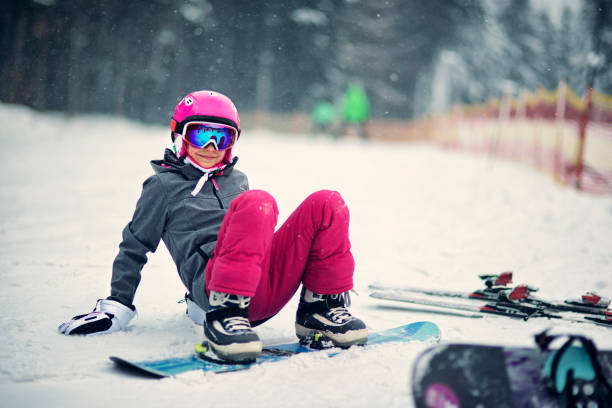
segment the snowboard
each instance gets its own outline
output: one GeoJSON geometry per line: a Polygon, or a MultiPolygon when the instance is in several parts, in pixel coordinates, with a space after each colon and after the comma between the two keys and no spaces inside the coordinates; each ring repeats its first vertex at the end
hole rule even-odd
{"type": "MultiPolygon", "coordinates": [[[[341,352],[340,348],[328,348],[321,350],[314,349],[303,345],[298,342],[263,347],[262,355],[252,364],[223,364],[202,360],[195,353],[186,356],[156,360],[137,361],[110,355],[110,360],[114,362],[116,368],[132,373],[154,378],[160,378],[173,376],[190,371],[199,370],[206,372],[223,373],[244,370],[254,365],[265,364],[286,359],[297,354],[315,352],[325,352],[331,357],[341,352]]],[[[394,342],[429,341],[433,343],[440,340],[440,330],[434,323],[426,321],[412,323],[375,333],[370,333],[365,348],[373,345],[394,342]]]]}
{"type": "MultiPolygon", "coordinates": [[[[465,407],[528,408],[545,407],[554,408],[567,406],[564,396],[552,391],[545,369],[549,368],[555,351],[542,351],[536,348],[521,348],[463,344],[447,344],[432,347],[424,351],[415,361],[412,377],[412,390],[417,408],[461,408],[465,407]]],[[[612,381],[612,351],[603,351],[599,350],[598,359],[608,383],[612,381]]],[[[577,359],[582,368],[574,366],[575,370],[588,374],[588,361],[577,359]]],[[[577,351],[578,347],[572,347],[568,351],[577,351]]]]}

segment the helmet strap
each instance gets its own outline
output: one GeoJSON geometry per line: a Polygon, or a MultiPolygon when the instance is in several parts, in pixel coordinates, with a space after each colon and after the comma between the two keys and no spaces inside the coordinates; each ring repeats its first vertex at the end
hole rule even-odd
{"type": "Polygon", "coordinates": [[[179,133],[172,132],[171,136],[172,142],[172,147],[175,154],[178,158],[184,157],[186,154],[186,150],[183,142],[182,135],[178,134],[179,133]]]}

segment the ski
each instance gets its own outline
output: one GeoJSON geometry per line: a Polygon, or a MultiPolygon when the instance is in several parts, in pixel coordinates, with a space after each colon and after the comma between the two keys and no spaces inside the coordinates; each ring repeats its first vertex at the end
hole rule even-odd
{"type": "Polygon", "coordinates": [[[531,295],[539,289],[526,285],[519,285],[515,287],[506,286],[512,282],[512,272],[505,272],[499,275],[480,275],[481,279],[485,281],[485,288],[467,292],[432,289],[376,283],[369,285],[369,290],[389,292],[422,294],[428,296],[473,299],[496,302],[529,304],[556,312],[570,312],[591,315],[606,316],[607,308],[610,303],[610,299],[604,298],[592,292],[588,292],[579,299],[575,300],[556,301],[540,299],[531,295]]]}
{"type": "Polygon", "coordinates": [[[493,314],[506,316],[525,320],[531,317],[542,314],[541,308],[533,307],[526,305],[507,305],[492,303],[488,303],[483,306],[477,305],[449,302],[432,299],[425,299],[414,297],[404,294],[380,291],[370,292],[370,297],[384,300],[408,303],[418,305],[431,306],[445,309],[456,310],[467,312],[493,314]]]}
{"type": "Polygon", "coordinates": [[[545,306],[524,303],[505,301],[492,301],[482,305],[443,301],[436,299],[425,299],[411,296],[405,293],[378,291],[370,292],[370,297],[383,300],[398,302],[409,303],[415,305],[429,306],[442,309],[502,316],[526,320],[532,318],[543,317],[551,319],[557,319],[582,323],[596,323],[612,327],[612,316],[608,315],[604,318],[598,318],[590,316],[580,317],[576,317],[558,314],[550,312],[545,306]]]}
{"type": "Polygon", "coordinates": [[[472,292],[466,292],[438,289],[428,289],[411,286],[391,285],[379,282],[372,283],[367,287],[371,290],[385,290],[383,291],[396,290],[402,292],[407,292],[418,293],[423,295],[460,298],[465,299],[474,299],[474,298],[490,300],[495,300],[499,297],[499,293],[509,290],[508,284],[512,283],[512,272],[507,271],[497,275],[479,275],[479,278],[484,281],[485,288],[476,290],[472,292]]]}
{"type": "Polygon", "coordinates": [[[599,325],[612,327],[612,310],[607,310],[609,311],[606,311],[605,317],[601,317],[585,316],[584,318],[595,323],[599,325]]]}
{"type": "Polygon", "coordinates": [[[469,292],[455,291],[436,289],[430,289],[417,287],[405,286],[391,285],[378,282],[371,284],[367,287],[371,290],[382,291],[398,290],[396,291],[416,293],[432,296],[459,298],[469,299],[476,298],[488,300],[497,300],[499,293],[510,289],[506,286],[512,282],[513,272],[503,272],[502,274],[496,275],[478,275],[485,282],[485,288],[469,292]]]}

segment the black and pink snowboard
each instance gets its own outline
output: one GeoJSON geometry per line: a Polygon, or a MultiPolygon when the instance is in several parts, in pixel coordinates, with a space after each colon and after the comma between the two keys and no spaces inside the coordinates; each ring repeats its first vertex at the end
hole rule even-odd
{"type": "MultiPolygon", "coordinates": [[[[418,357],[414,365],[412,387],[416,408],[461,408],[474,407],[517,408],[546,407],[551,408],[564,407],[568,404],[566,396],[553,391],[545,367],[550,368],[553,351],[544,351],[534,348],[519,348],[461,344],[449,344],[430,347],[418,357]]],[[[576,372],[576,376],[589,377],[593,370],[588,360],[576,358],[572,362],[569,357],[564,360],[566,372],[570,368],[576,372]]],[[[612,383],[612,351],[599,351],[597,359],[608,383],[612,383]]],[[[599,403],[599,407],[612,406],[612,400],[609,405],[599,403]]]]}

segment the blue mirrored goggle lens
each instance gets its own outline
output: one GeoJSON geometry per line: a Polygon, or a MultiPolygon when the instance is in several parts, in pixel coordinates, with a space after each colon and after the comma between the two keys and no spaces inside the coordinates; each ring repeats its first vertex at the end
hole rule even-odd
{"type": "Polygon", "coordinates": [[[201,148],[214,141],[218,150],[224,150],[230,147],[234,143],[236,133],[234,129],[226,126],[213,126],[202,124],[188,124],[185,132],[184,139],[194,147],[201,148]]]}

